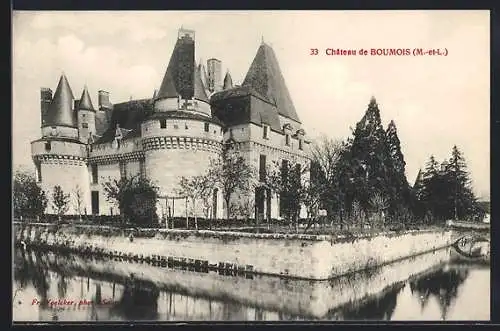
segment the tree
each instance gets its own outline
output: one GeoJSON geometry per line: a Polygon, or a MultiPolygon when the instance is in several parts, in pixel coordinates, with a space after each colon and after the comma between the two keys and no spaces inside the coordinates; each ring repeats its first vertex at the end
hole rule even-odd
{"type": "Polygon", "coordinates": [[[242,156],[232,150],[230,144],[224,146],[223,151],[220,157],[212,160],[211,159],[208,178],[213,178],[217,186],[220,187],[223,198],[226,205],[226,216],[228,220],[231,216],[231,199],[235,193],[240,193],[240,195],[248,195],[255,185],[254,180],[255,179],[254,170],[246,161],[242,156]]]}
{"type": "Polygon", "coordinates": [[[455,145],[452,150],[452,154],[449,160],[447,169],[446,170],[448,181],[450,184],[450,194],[453,212],[453,218],[456,219],[464,218],[472,216],[477,212],[477,199],[474,195],[471,186],[471,182],[465,159],[462,152],[455,145]]]}
{"type": "Polygon", "coordinates": [[[393,170],[392,158],[386,142],[386,134],[381,124],[380,113],[376,99],[372,98],[369,103],[368,108],[364,116],[357,124],[353,134],[353,139],[351,149],[351,164],[353,179],[355,197],[360,203],[363,209],[369,209],[369,199],[376,191],[388,197],[391,202],[397,197],[397,193],[392,182],[391,174],[393,170]]]}
{"type": "Polygon", "coordinates": [[[14,174],[13,191],[13,211],[15,217],[38,217],[42,216],[47,207],[48,201],[45,193],[36,181],[34,175],[26,171],[19,170],[14,174]]]}
{"type": "Polygon", "coordinates": [[[374,215],[370,218],[370,224],[373,228],[375,225],[384,226],[385,224],[385,219],[387,211],[389,207],[389,200],[382,194],[378,192],[375,192],[370,199],[370,204],[371,210],[374,215]]]}
{"type": "Polygon", "coordinates": [[[103,186],[107,201],[117,205],[123,220],[124,219],[139,226],[147,226],[157,223],[156,204],[158,196],[158,187],[151,182],[150,180],[139,175],[129,177],[125,177],[118,179],[109,179],[103,186]]]}
{"type": "Polygon", "coordinates": [[[60,222],[62,215],[63,215],[68,211],[69,207],[70,198],[70,194],[65,194],[60,185],[56,185],[53,190],[52,199],[52,204],[55,211],[58,216],[60,222]]]}
{"type": "MultiPolygon", "coordinates": [[[[312,159],[310,168],[311,186],[309,197],[314,200],[315,196],[320,198],[320,205],[327,210],[329,215],[332,215],[334,210],[339,211],[343,205],[342,196],[342,192],[340,189],[339,164],[342,159],[342,154],[344,146],[342,142],[325,137],[322,137],[319,141],[312,145],[311,150],[312,159]]],[[[314,202],[310,200],[310,205],[314,202]]]]}
{"type": "Polygon", "coordinates": [[[274,163],[274,167],[267,173],[265,185],[275,192],[279,194],[280,200],[280,209],[286,220],[291,224],[295,224],[296,233],[297,232],[301,206],[308,202],[314,201],[313,195],[309,178],[305,175],[309,172],[309,166],[289,161],[282,164],[274,163]]]}
{"type": "MultiPolygon", "coordinates": [[[[214,190],[214,185],[215,181],[210,177],[211,173],[207,172],[206,174],[195,176],[190,178],[182,177],[179,184],[179,194],[184,195],[190,198],[193,204],[193,210],[195,222],[195,228],[198,229],[197,215],[196,206],[196,201],[199,200],[202,202],[203,211],[206,219],[208,219],[214,190]]],[[[187,229],[189,226],[187,223],[187,229]]]]}
{"type": "Polygon", "coordinates": [[[81,216],[82,214],[83,204],[84,204],[83,199],[83,192],[80,186],[78,185],[77,184],[73,193],[73,202],[74,208],[79,217],[80,222],[82,218],[81,216]]]}
{"type": "Polygon", "coordinates": [[[446,178],[442,174],[439,164],[435,159],[433,155],[431,155],[427,163],[426,163],[422,181],[423,185],[423,189],[421,193],[421,200],[425,207],[428,221],[434,222],[446,218],[446,211],[448,202],[446,201],[448,198],[446,178]]]}
{"type": "Polygon", "coordinates": [[[392,166],[389,173],[390,177],[390,182],[394,189],[394,198],[391,202],[391,211],[394,213],[403,206],[407,208],[411,203],[410,187],[406,177],[405,170],[406,163],[402,152],[396,126],[393,120],[391,120],[386,131],[386,143],[392,162],[392,166]]]}

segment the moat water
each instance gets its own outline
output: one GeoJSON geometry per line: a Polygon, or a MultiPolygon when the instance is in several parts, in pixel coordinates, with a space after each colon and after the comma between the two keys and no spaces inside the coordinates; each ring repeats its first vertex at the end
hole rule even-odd
{"type": "Polygon", "coordinates": [[[404,261],[386,266],[377,279],[377,271],[346,276],[327,282],[304,281],[257,276],[240,278],[211,272],[202,274],[186,270],[167,270],[159,266],[152,266],[120,261],[111,261],[15,249],[13,295],[13,321],[124,321],[141,320],[170,321],[275,321],[328,320],[423,320],[427,321],[450,320],[490,320],[490,267],[488,262],[461,257],[452,247],[441,253],[448,258],[403,281],[390,279],[391,272],[400,273],[406,263],[405,270],[418,263],[435,259],[436,253],[420,256],[418,261],[404,261]],[[135,275],[139,269],[151,280],[139,280],[135,275]],[[348,293],[354,293],[346,300],[336,300],[336,293],[341,297],[348,293]],[[368,293],[373,287],[383,289],[377,293],[368,293]]]}

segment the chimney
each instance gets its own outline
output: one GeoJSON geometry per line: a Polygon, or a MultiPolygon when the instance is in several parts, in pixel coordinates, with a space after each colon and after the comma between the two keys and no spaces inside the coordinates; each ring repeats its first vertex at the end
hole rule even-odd
{"type": "Polygon", "coordinates": [[[208,88],[210,92],[216,92],[222,90],[222,78],[221,61],[217,59],[213,58],[207,61],[207,72],[208,88]]]}
{"type": "Polygon", "coordinates": [[[111,109],[111,104],[109,100],[109,92],[101,90],[99,90],[98,93],[98,106],[99,110],[106,110],[111,109]]]}
{"type": "Polygon", "coordinates": [[[41,120],[42,126],[45,122],[45,121],[49,108],[50,104],[52,100],[53,94],[52,90],[49,88],[41,88],[40,92],[41,94],[41,120]]]}

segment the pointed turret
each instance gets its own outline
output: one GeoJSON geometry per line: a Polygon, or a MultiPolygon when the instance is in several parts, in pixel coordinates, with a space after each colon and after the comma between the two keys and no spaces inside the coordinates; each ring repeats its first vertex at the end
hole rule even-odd
{"type": "Polygon", "coordinates": [[[264,42],[262,42],[243,82],[242,86],[251,86],[258,92],[267,98],[268,100],[276,105],[279,114],[300,123],[300,121],[286,85],[275,54],[272,48],[264,42]]]}
{"type": "Polygon", "coordinates": [[[209,101],[208,97],[206,93],[206,89],[203,83],[202,78],[202,73],[201,68],[199,65],[195,72],[194,91],[194,98],[208,103],[209,101]]]}
{"type": "Polygon", "coordinates": [[[231,76],[228,70],[227,72],[224,79],[223,88],[224,90],[231,89],[233,86],[233,84],[231,76]]]}
{"type": "Polygon", "coordinates": [[[158,99],[173,98],[181,97],[182,99],[189,100],[194,96],[194,81],[196,68],[195,67],[195,50],[194,31],[181,29],[173,51],[157,96],[158,99]]]}
{"type": "Polygon", "coordinates": [[[53,98],[48,108],[43,126],[58,126],[77,127],[77,120],[73,108],[73,104],[74,96],[64,72],[61,76],[53,98]]]}
{"type": "Polygon", "coordinates": [[[95,111],[86,85],[85,85],[82,95],[79,102],[78,109],[81,110],[86,110],[95,111]]]}

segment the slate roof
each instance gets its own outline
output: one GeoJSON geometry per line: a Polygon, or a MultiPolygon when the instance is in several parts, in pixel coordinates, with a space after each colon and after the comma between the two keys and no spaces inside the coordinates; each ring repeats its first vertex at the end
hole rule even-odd
{"type": "Polygon", "coordinates": [[[78,107],[79,109],[95,111],[88,91],[87,86],[85,86],[81,97],[79,101],[78,107]]]}
{"type": "Polygon", "coordinates": [[[198,66],[196,70],[195,69],[194,90],[194,98],[203,101],[207,103],[209,103],[209,99],[206,93],[206,90],[202,80],[203,71],[202,73],[202,67],[198,66]]]}
{"type": "Polygon", "coordinates": [[[140,127],[141,123],[152,110],[152,104],[151,99],[141,99],[139,100],[134,100],[117,104],[114,104],[113,109],[107,130],[103,134],[96,142],[98,144],[113,141],[115,137],[117,124],[122,129],[123,139],[140,136],[140,127]]]}
{"type": "Polygon", "coordinates": [[[76,114],[73,110],[73,105],[74,96],[68,81],[64,73],[63,73],[60,78],[52,100],[49,106],[49,108],[45,116],[44,126],[57,126],[57,125],[73,127],[77,128],[77,119],[76,114]]]}
{"type": "Polygon", "coordinates": [[[227,72],[224,78],[223,86],[223,90],[231,89],[233,86],[232,78],[229,72],[227,72]]]}
{"type": "Polygon", "coordinates": [[[282,131],[280,123],[279,116],[276,106],[258,92],[252,86],[242,86],[227,90],[223,90],[212,95],[211,100],[212,111],[213,115],[217,117],[229,126],[249,123],[253,123],[259,125],[265,124],[269,125],[272,130],[280,132],[282,131]]]}
{"type": "Polygon", "coordinates": [[[171,98],[176,97],[180,94],[183,99],[190,99],[195,95],[194,88],[197,70],[194,57],[195,53],[195,44],[193,39],[187,36],[178,39],[175,45],[166,71],[157,96],[158,99],[165,98],[171,98]]]}
{"type": "Polygon", "coordinates": [[[259,93],[267,97],[273,103],[277,106],[279,114],[300,123],[300,121],[288,90],[274,51],[269,45],[262,43],[258,50],[256,55],[244,80],[242,86],[251,86],[256,89],[259,93]]]}

